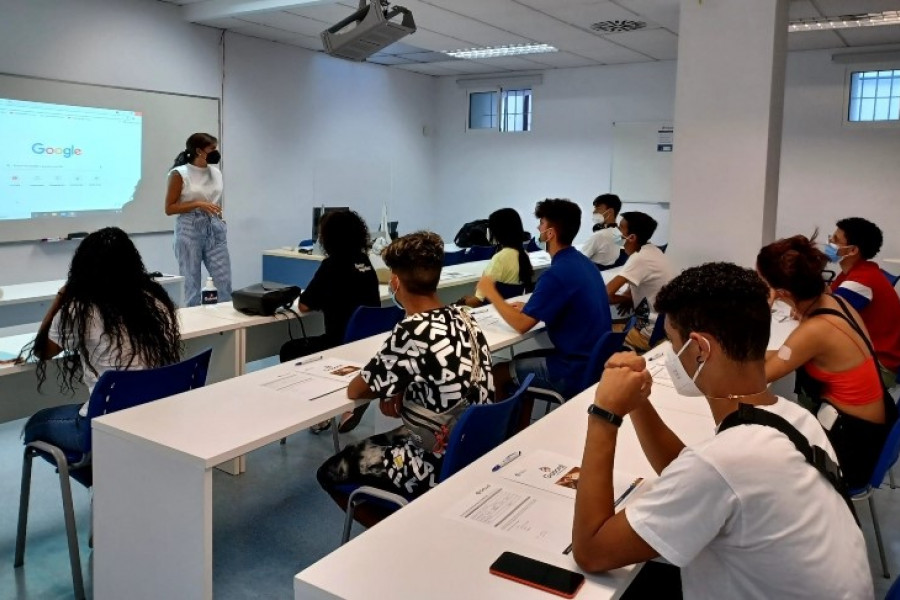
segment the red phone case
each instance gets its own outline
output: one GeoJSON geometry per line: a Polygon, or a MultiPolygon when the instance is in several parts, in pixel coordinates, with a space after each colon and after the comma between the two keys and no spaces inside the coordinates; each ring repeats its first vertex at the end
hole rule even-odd
{"type": "Polygon", "coordinates": [[[584,585],[585,580],[584,578],[573,593],[567,594],[558,590],[543,586],[531,581],[525,580],[503,572],[491,568],[489,572],[494,575],[546,592],[565,598],[573,598],[584,585]]]}

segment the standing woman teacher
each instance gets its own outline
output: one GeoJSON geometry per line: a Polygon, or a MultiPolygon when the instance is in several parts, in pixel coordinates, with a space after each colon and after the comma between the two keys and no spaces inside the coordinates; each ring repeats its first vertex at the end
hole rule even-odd
{"type": "Polygon", "coordinates": [[[187,306],[200,305],[201,287],[201,262],[205,266],[217,289],[219,301],[228,301],[231,297],[231,269],[226,237],[227,229],[222,216],[221,197],[223,189],[222,173],[217,166],[221,158],[216,137],[206,133],[194,133],[186,141],[185,148],[176,158],[173,166],[169,173],[165,209],[167,215],[176,215],[174,248],[180,274],[185,278],[185,302],[187,306]]]}

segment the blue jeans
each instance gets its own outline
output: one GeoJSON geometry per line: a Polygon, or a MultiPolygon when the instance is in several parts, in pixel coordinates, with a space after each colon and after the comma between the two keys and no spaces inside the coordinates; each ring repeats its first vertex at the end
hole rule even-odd
{"type": "Polygon", "coordinates": [[[58,447],[70,458],[85,454],[90,434],[90,419],[78,415],[82,404],[70,404],[40,410],[29,418],[24,427],[23,432],[24,442],[43,441],[58,447]]]}
{"type": "Polygon", "coordinates": [[[201,264],[204,264],[217,289],[219,302],[226,302],[230,300],[232,291],[230,257],[227,246],[227,227],[223,220],[198,210],[178,215],[175,226],[175,237],[174,248],[179,267],[179,272],[185,279],[185,306],[196,306],[200,304],[201,288],[201,264]]]}
{"type": "Polygon", "coordinates": [[[510,377],[517,387],[524,381],[528,374],[535,374],[531,386],[552,390],[569,399],[571,394],[566,379],[552,376],[547,364],[547,353],[552,351],[539,351],[524,353],[516,357],[508,364],[510,377]]]}

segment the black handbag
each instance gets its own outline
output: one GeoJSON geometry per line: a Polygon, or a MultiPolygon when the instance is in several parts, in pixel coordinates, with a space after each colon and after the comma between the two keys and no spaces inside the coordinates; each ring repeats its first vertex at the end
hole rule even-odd
{"type": "Polygon", "coordinates": [[[232,292],[232,302],[235,309],[245,314],[268,316],[274,315],[278,309],[290,307],[301,294],[301,289],[297,286],[266,282],[262,282],[232,292]]]}

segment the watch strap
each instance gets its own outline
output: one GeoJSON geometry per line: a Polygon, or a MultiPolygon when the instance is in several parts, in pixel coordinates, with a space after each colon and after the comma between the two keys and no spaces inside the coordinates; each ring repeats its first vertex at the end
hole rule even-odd
{"type": "Polygon", "coordinates": [[[608,422],[617,427],[621,426],[623,422],[623,418],[605,409],[600,407],[595,404],[591,404],[587,409],[588,414],[595,416],[603,420],[608,422]]]}

